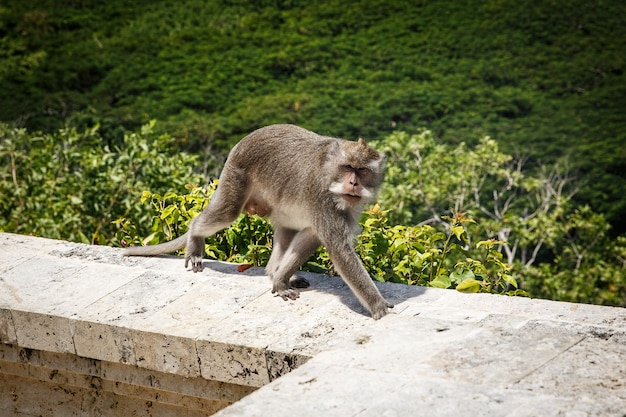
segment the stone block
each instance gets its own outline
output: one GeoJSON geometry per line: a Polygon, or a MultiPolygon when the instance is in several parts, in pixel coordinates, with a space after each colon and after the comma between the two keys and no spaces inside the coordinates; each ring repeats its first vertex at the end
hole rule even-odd
{"type": "Polygon", "coordinates": [[[264,279],[260,279],[259,282],[251,281],[249,277],[226,277],[216,276],[194,286],[192,290],[182,295],[175,300],[142,320],[142,327],[147,330],[153,330],[183,337],[197,338],[207,334],[208,330],[213,326],[245,308],[263,294],[270,292],[269,283],[264,279]]]}
{"type": "Polygon", "coordinates": [[[535,326],[527,325],[519,329],[499,328],[486,328],[466,338],[458,345],[452,344],[424,363],[425,367],[420,367],[420,373],[431,377],[484,385],[499,385],[505,387],[512,387],[532,372],[565,352],[581,341],[581,336],[558,330],[560,328],[547,325],[535,326]]]}
{"type": "Polygon", "coordinates": [[[56,290],[63,279],[76,273],[78,265],[59,262],[41,262],[35,258],[29,261],[20,263],[7,270],[2,272],[0,283],[0,307],[43,313],[49,313],[55,305],[70,297],[72,293],[62,293],[56,290]]]}
{"type": "Polygon", "coordinates": [[[13,344],[17,343],[17,337],[15,332],[15,328],[13,322],[11,311],[7,309],[0,309],[0,344],[13,344]]]}
{"type": "Polygon", "coordinates": [[[71,320],[66,318],[52,315],[36,313],[26,311],[12,310],[12,316],[16,332],[17,344],[21,347],[52,352],[62,352],[75,353],[73,340],[71,320]]]}
{"type": "Polygon", "coordinates": [[[137,366],[162,372],[175,374],[190,378],[196,377],[200,377],[200,367],[194,341],[192,339],[182,338],[159,333],[141,332],[135,332],[132,336],[137,366]]]}
{"type": "Polygon", "coordinates": [[[15,363],[18,361],[19,349],[16,345],[10,344],[6,344],[0,343],[0,361],[15,363]]]}
{"type": "Polygon", "coordinates": [[[541,391],[549,395],[570,397],[574,401],[580,400],[592,403],[597,398],[601,398],[609,391],[616,404],[626,405],[626,344],[588,337],[573,346],[539,368],[534,370],[519,380],[515,386],[516,389],[534,390],[540,387],[541,391]]]}
{"type": "Polygon", "coordinates": [[[0,414],[4,416],[58,416],[77,417],[83,415],[92,416],[96,413],[87,414],[82,412],[84,397],[84,391],[70,386],[65,387],[55,384],[50,384],[33,379],[33,378],[10,376],[0,374],[0,397],[4,401],[0,403],[0,414]]]}
{"type": "Polygon", "coordinates": [[[211,278],[207,276],[181,273],[181,275],[166,274],[150,271],[144,271],[123,285],[119,286],[78,312],[78,317],[85,320],[113,324],[126,327],[142,327],[141,323],[144,318],[149,316],[173,302],[194,288],[200,283],[211,278]]]}
{"type": "Polygon", "coordinates": [[[133,365],[137,365],[137,359],[132,338],[133,331],[129,329],[109,324],[104,324],[96,322],[80,321],[73,321],[73,326],[74,342],[77,355],[96,359],[109,362],[133,365]]]}
{"type": "Polygon", "coordinates": [[[230,383],[255,387],[260,387],[270,382],[265,353],[265,349],[263,348],[241,345],[233,345],[226,343],[199,340],[196,342],[200,364],[201,374],[203,378],[230,383]]]}

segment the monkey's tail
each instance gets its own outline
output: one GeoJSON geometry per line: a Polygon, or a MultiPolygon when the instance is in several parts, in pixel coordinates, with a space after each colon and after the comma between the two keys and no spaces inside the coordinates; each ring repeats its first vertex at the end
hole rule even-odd
{"type": "Polygon", "coordinates": [[[152,246],[137,246],[128,248],[123,252],[123,256],[147,256],[154,255],[171,253],[181,249],[185,247],[187,243],[187,232],[185,234],[171,241],[152,246]]]}

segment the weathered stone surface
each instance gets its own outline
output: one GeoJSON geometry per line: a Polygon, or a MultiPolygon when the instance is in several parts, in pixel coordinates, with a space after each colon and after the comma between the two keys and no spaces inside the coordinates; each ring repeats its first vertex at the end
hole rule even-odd
{"type": "Polygon", "coordinates": [[[217,416],[514,416],[625,416],[626,396],[626,309],[420,288],[391,284],[377,284],[384,295],[396,305],[388,316],[378,321],[372,320],[341,279],[305,273],[312,285],[297,300],[286,302],[270,293],[270,283],[259,267],[239,273],[236,265],[205,260],[203,273],[186,272],[181,259],[173,257],[123,258],[118,249],[92,246],[0,233],[0,416],[69,415],[165,415],[200,416],[220,410],[217,416]]]}
{"type": "Polygon", "coordinates": [[[294,415],[355,416],[579,416],[623,416],[626,346],[620,343],[595,337],[585,337],[562,329],[551,322],[541,323],[534,321],[521,328],[484,327],[477,323],[413,318],[394,317],[390,320],[384,319],[363,331],[359,338],[317,355],[301,367],[220,412],[217,416],[289,416],[294,415]]]}
{"type": "Polygon", "coordinates": [[[269,383],[269,378],[264,349],[260,347],[241,345],[236,345],[218,342],[201,341],[197,341],[197,346],[202,376],[208,379],[255,387],[259,387],[269,383]]]}
{"type": "Polygon", "coordinates": [[[54,315],[29,312],[30,311],[12,310],[11,314],[15,328],[16,334],[17,344],[22,347],[53,352],[64,352],[75,353],[75,349],[72,334],[71,320],[67,318],[54,315]]]}
{"type": "Polygon", "coordinates": [[[73,321],[73,339],[77,355],[115,363],[137,365],[137,358],[133,338],[133,331],[127,328],[91,321],[73,321]]]}
{"type": "Polygon", "coordinates": [[[17,343],[17,338],[11,312],[12,311],[0,308],[0,344],[13,344],[17,343]]]}
{"type": "Polygon", "coordinates": [[[99,361],[70,354],[53,353],[0,345],[0,416],[25,415],[79,415],[83,416],[162,415],[204,416],[212,414],[251,392],[252,388],[210,381],[200,378],[185,378],[179,375],[145,370],[131,366],[99,361]],[[15,353],[5,355],[10,350],[15,353]]]}

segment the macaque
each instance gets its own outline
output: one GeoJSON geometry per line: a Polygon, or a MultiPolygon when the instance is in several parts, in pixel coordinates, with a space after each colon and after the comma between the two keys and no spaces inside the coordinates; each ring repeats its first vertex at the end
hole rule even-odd
{"type": "Polygon", "coordinates": [[[326,248],[335,268],[359,300],[369,311],[374,319],[382,318],[393,305],[382,297],[358,257],[353,247],[359,230],[358,221],[365,205],[374,199],[382,181],[385,156],[366,144],[362,138],[355,142],[322,136],[294,125],[272,125],[257,130],[242,139],[230,152],[220,177],[218,186],[208,206],[190,222],[189,231],[175,240],[154,246],[134,247],[126,250],[125,255],[152,255],[170,253],[186,247],[185,268],[190,264],[194,272],[201,271],[205,238],[227,227],[244,211],[269,218],[274,228],[273,250],[265,270],[272,282],[272,292],[286,300],[299,298],[298,288],[309,286],[307,281],[294,275],[299,268],[321,244],[326,248]]]}

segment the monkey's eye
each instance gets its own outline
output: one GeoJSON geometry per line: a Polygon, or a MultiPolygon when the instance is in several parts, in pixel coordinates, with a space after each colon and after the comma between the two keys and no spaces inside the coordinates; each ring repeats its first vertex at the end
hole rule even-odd
{"type": "Polygon", "coordinates": [[[357,169],[357,173],[360,177],[364,178],[369,176],[372,174],[372,170],[366,167],[360,167],[357,169]]]}
{"type": "Polygon", "coordinates": [[[348,164],[344,164],[340,167],[345,171],[355,171],[355,168],[352,166],[348,164]]]}

